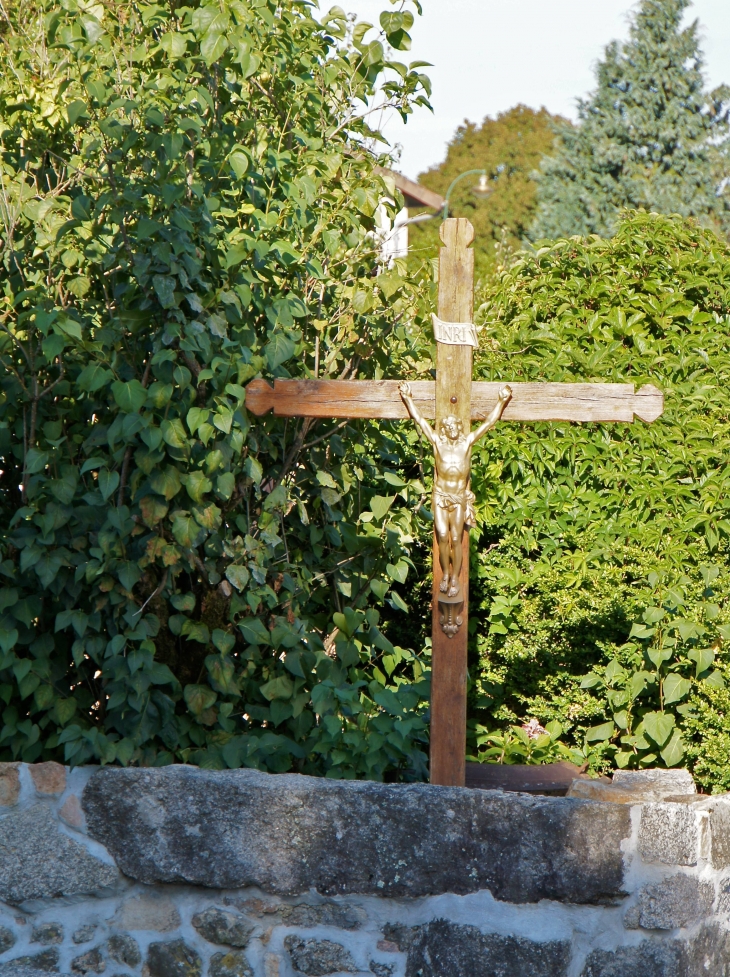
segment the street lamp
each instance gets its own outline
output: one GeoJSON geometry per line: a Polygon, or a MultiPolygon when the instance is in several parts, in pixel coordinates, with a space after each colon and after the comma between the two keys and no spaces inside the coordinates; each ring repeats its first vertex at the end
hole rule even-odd
{"type": "Polygon", "coordinates": [[[452,181],[446,193],[444,202],[443,215],[443,220],[448,219],[449,207],[449,198],[456,184],[464,178],[471,175],[479,174],[480,178],[478,182],[472,189],[472,193],[479,197],[487,197],[492,191],[492,187],[489,185],[485,169],[471,169],[460,174],[452,181]]]}

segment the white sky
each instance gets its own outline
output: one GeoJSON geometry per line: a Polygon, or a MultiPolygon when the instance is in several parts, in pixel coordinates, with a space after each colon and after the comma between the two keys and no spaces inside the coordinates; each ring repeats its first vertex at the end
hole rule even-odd
{"type": "MultiPolygon", "coordinates": [[[[465,117],[477,123],[521,102],[536,109],[544,105],[549,111],[576,118],[575,99],[594,88],[594,67],[608,42],[628,36],[628,13],[636,4],[631,0],[422,0],[424,15],[416,18],[412,31],[413,49],[397,55],[398,59],[431,61],[433,68],[423,69],[432,79],[434,115],[423,109],[417,110],[404,127],[397,116],[388,120],[384,130],[389,141],[404,146],[399,169],[412,178],[444,158],[446,144],[465,117]]],[[[695,0],[686,20],[699,19],[708,83],[711,87],[730,81],[730,0],[695,0]]],[[[380,11],[392,8],[386,0],[336,0],[346,10],[376,25],[380,11]]],[[[321,9],[327,10],[335,0],[320,0],[321,9]]]]}

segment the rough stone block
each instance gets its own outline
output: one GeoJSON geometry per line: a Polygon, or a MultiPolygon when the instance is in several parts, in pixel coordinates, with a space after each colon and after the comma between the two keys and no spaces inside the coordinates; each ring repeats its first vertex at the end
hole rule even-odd
{"type": "MultiPolygon", "coordinates": [[[[22,962],[21,958],[19,958],[0,965],[0,974],[3,977],[47,977],[48,971],[41,970],[31,965],[22,962]]],[[[29,958],[22,958],[27,960],[29,958]]]]}
{"type": "Polygon", "coordinates": [[[418,928],[408,951],[406,977],[493,977],[567,977],[571,954],[570,943],[564,940],[540,943],[521,938],[482,933],[479,929],[439,919],[418,928]]]}
{"type": "Polygon", "coordinates": [[[46,945],[62,944],[64,937],[64,928],[60,923],[50,922],[45,922],[33,927],[30,942],[46,945]]]}
{"type": "Polygon", "coordinates": [[[253,971],[250,966],[246,957],[241,951],[231,951],[227,952],[218,952],[211,957],[208,970],[209,977],[253,977],[253,971]]]}
{"type": "Polygon", "coordinates": [[[271,903],[267,903],[259,899],[249,899],[235,903],[242,912],[255,918],[276,921],[288,926],[303,928],[310,928],[316,926],[326,926],[352,930],[358,929],[367,920],[367,914],[361,908],[331,901],[313,905],[304,903],[294,905],[271,903]]]}
{"type": "Polygon", "coordinates": [[[97,928],[97,924],[85,924],[75,930],[72,935],[72,941],[76,944],[81,944],[93,941],[95,932],[97,928]]]}
{"type": "Polygon", "coordinates": [[[730,934],[715,923],[705,927],[691,940],[652,941],[646,940],[636,946],[619,948],[615,951],[594,950],[588,957],[580,977],[727,977],[730,958],[730,934]]]}
{"type": "Polygon", "coordinates": [[[29,764],[29,770],[37,793],[44,795],[57,795],[64,792],[66,784],[66,770],[64,766],[52,761],[29,764]]]}
{"type": "Polygon", "coordinates": [[[73,959],[71,963],[72,972],[84,975],[89,973],[96,974],[102,973],[105,969],[105,962],[100,948],[95,948],[73,959]]]}
{"type": "Polygon", "coordinates": [[[118,963],[123,964],[131,968],[136,968],[141,962],[141,954],[139,946],[136,940],[131,936],[127,934],[117,934],[110,937],[107,943],[107,952],[110,958],[118,963]]]}
{"type": "Polygon", "coordinates": [[[79,843],[59,832],[57,823],[52,813],[45,804],[39,804],[29,809],[11,813],[0,821],[0,849],[3,853],[0,869],[0,900],[17,906],[27,900],[87,894],[115,885],[119,880],[119,873],[116,868],[103,862],[91,854],[79,843]]]}
{"type": "Polygon", "coordinates": [[[164,768],[105,768],[93,774],[83,793],[90,835],[108,847],[124,874],[141,882],[192,883],[223,890],[256,885],[267,893],[294,895],[314,889],[324,895],[359,893],[395,897],[416,897],[448,892],[463,894],[489,888],[497,899],[520,903],[550,899],[576,903],[604,903],[623,897],[622,840],[630,835],[630,811],[619,805],[601,805],[573,799],[431,786],[338,781],[289,774],[273,775],[249,769],[220,771],[170,765],[164,768]]]}
{"type": "Polygon", "coordinates": [[[730,867],[730,803],[724,799],[713,804],[709,815],[711,846],[711,861],[714,869],[724,869],[730,867]]]}
{"type": "Polygon", "coordinates": [[[158,942],[149,944],[146,967],[150,977],[200,977],[202,970],[202,963],[199,954],[181,939],[168,942],[158,942]]]}
{"type": "Polygon", "coordinates": [[[11,806],[16,804],[19,798],[20,792],[19,763],[15,762],[4,762],[0,764],[0,806],[11,806]]]}
{"type": "Polygon", "coordinates": [[[0,926],[0,954],[5,953],[15,945],[17,938],[14,932],[6,926],[0,926]]]}
{"type": "Polygon", "coordinates": [[[32,977],[37,974],[45,975],[58,971],[59,957],[59,952],[57,948],[51,948],[39,954],[19,957],[0,965],[0,976],[5,977],[32,977]]]}
{"type": "Polygon", "coordinates": [[[407,926],[403,924],[386,924],[383,928],[384,943],[389,944],[388,949],[392,948],[397,951],[403,952],[407,952],[412,944],[418,932],[417,928],[407,926]]]}
{"type": "Polygon", "coordinates": [[[241,917],[215,907],[211,907],[192,917],[192,924],[202,938],[214,944],[241,948],[246,947],[250,940],[254,927],[241,917]]]}
{"type": "Polygon", "coordinates": [[[684,947],[684,956],[685,970],[682,977],[728,977],[730,961],[730,933],[716,924],[711,924],[704,927],[695,938],[684,947]]]}
{"type": "Polygon", "coordinates": [[[651,942],[647,940],[636,946],[619,948],[615,951],[595,950],[590,953],[581,972],[581,977],[696,977],[685,972],[684,947],[679,941],[663,942],[651,942]]]}
{"type": "Polygon", "coordinates": [[[304,939],[296,936],[287,936],[284,942],[291,958],[294,970],[310,977],[325,977],[330,974],[341,973],[358,973],[359,969],[348,950],[340,944],[327,940],[304,939]]]}
{"type": "Polygon", "coordinates": [[[75,795],[71,793],[64,802],[59,811],[60,818],[68,825],[73,828],[81,831],[85,831],[85,819],[79,798],[75,795]]]}
{"type": "Polygon", "coordinates": [[[369,967],[370,971],[378,977],[390,977],[394,972],[394,965],[379,963],[381,962],[371,961],[369,967]]]}
{"type": "Polygon", "coordinates": [[[181,923],[180,915],[174,903],[169,898],[144,895],[127,899],[119,908],[114,918],[114,923],[117,928],[123,930],[132,930],[136,929],[166,932],[176,929],[181,923]]]}
{"type": "Polygon", "coordinates": [[[708,882],[683,874],[677,874],[654,884],[646,886],[640,891],[637,905],[631,908],[628,922],[635,920],[637,926],[647,929],[659,929],[668,930],[689,926],[703,919],[711,914],[715,896],[714,887],[708,882]]]}
{"type": "Polygon", "coordinates": [[[648,769],[646,770],[618,770],[614,772],[612,779],[612,785],[625,791],[630,791],[636,794],[658,794],[662,796],[696,794],[696,786],[692,776],[687,769],[648,769]]]}
{"type": "Polygon", "coordinates": [[[693,807],[668,803],[649,803],[642,808],[638,846],[639,853],[645,862],[658,862],[666,864],[690,866],[697,864],[699,837],[697,815],[693,807]]]}

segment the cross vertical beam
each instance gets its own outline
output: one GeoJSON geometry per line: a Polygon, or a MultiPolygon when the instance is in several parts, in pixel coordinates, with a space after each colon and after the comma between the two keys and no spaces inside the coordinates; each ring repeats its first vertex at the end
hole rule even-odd
{"type": "MultiPolygon", "coordinates": [[[[439,623],[443,608],[439,606],[441,571],[435,534],[433,553],[432,634],[431,714],[430,737],[430,780],[433,785],[464,786],[465,774],[468,582],[469,578],[469,531],[465,528],[463,536],[463,561],[460,578],[464,602],[457,610],[465,622],[453,637],[448,637],[439,623]]],[[[472,323],[474,253],[469,247],[474,237],[473,227],[467,219],[449,219],[441,224],[440,234],[444,247],[440,248],[439,268],[438,317],[446,322],[472,323]]],[[[449,345],[437,342],[435,428],[438,433],[441,421],[450,414],[460,418],[465,432],[469,433],[471,421],[472,345],[449,345]]]]}

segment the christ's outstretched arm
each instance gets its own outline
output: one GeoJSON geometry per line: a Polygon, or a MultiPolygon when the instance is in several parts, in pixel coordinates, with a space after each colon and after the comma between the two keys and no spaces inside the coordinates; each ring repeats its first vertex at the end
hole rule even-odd
{"type": "Polygon", "coordinates": [[[430,443],[435,447],[436,445],[436,436],[434,430],[418,409],[413,399],[410,384],[406,382],[402,382],[399,386],[401,397],[409,413],[413,419],[419,426],[430,443]]]}
{"type": "Polygon", "coordinates": [[[497,404],[492,411],[489,416],[477,429],[470,433],[467,439],[470,447],[492,428],[493,428],[502,415],[504,410],[512,396],[512,391],[509,385],[505,385],[499,392],[497,404]]]}

